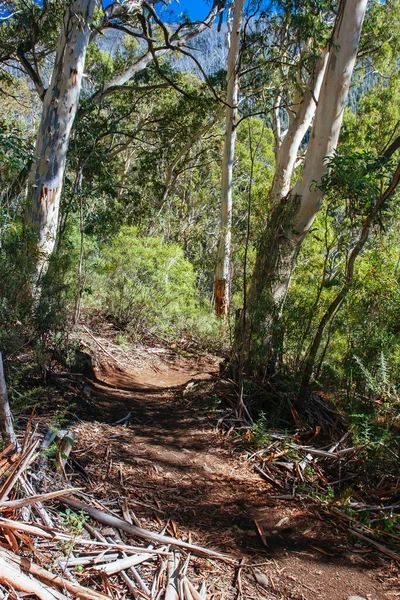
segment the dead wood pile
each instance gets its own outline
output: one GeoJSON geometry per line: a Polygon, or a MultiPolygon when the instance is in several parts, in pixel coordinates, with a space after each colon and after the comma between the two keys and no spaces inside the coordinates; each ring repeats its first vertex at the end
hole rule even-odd
{"type": "Polygon", "coordinates": [[[52,433],[41,436],[30,420],[25,431],[19,436],[20,450],[12,443],[0,453],[0,597],[19,598],[21,592],[46,600],[77,598],[88,600],[101,600],[105,598],[132,598],[144,600],[202,600],[209,598],[206,579],[198,574],[201,561],[223,561],[232,562],[230,558],[218,552],[192,544],[190,539],[184,540],[165,535],[166,526],[160,533],[143,529],[125,501],[121,506],[121,513],[86,494],[80,488],[66,487],[64,465],[71,441],[69,432],[62,432],[62,438],[52,433]],[[48,460],[50,438],[53,458],[48,460]],[[196,578],[189,567],[196,563],[196,578]]]}
{"type": "Polygon", "coordinates": [[[254,461],[254,468],[259,475],[281,494],[280,499],[300,499],[311,500],[319,505],[326,517],[335,522],[338,527],[392,559],[400,561],[400,529],[399,524],[400,504],[399,500],[400,490],[399,477],[394,484],[384,476],[376,489],[355,490],[350,485],[355,476],[351,472],[351,466],[363,460],[360,456],[367,445],[350,446],[351,431],[347,431],[338,441],[323,448],[314,447],[309,444],[295,443],[294,438],[278,432],[269,434],[273,441],[264,448],[252,453],[248,453],[247,460],[254,461]],[[336,473],[335,479],[332,479],[332,472],[336,473]]]}

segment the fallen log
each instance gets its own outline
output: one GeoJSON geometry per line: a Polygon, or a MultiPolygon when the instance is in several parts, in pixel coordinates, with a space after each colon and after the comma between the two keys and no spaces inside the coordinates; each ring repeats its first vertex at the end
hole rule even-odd
{"type": "Polygon", "coordinates": [[[400,561],[400,555],[394,552],[382,544],[379,543],[365,535],[356,529],[350,527],[349,532],[363,541],[368,544],[371,545],[382,553],[396,561],[400,561]]]}

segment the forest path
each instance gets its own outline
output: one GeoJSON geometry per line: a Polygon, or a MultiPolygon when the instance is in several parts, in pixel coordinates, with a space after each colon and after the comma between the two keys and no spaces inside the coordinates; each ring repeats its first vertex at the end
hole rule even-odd
{"type": "MultiPolygon", "coordinates": [[[[95,372],[96,378],[86,392],[90,397],[93,413],[90,420],[80,422],[75,428],[78,441],[76,455],[86,468],[95,483],[92,491],[96,496],[119,501],[124,497],[142,525],[154,529],[172,519],[169,532],[173,535],[191,535],[194,542],[219,550],[258,566],[256,570],[266,584],[256,585],[252,569],[243,570],[244,598],[345,600],[352,595],[374,600],[393,598],[392,592],[386,591],[378,565],[379,557],[350,548],[346,540],[321,518],[314,506],[281,498],[279,493],[261,480],[230,438],[223,437],[215,426],[218,414],[210,410],[210,395],[192,396],[183,392],[192,381],[211,382],[218,369],[218,362],[211,357],[185,358],[161,348],[142,351],[133,364],[128,365],[102,359],[95,372]],[[266,534],[268,547],[264,547],[256,532],[254,520],[258,520],[266,534]],[[114,423],[131,412],[127,426],[114,423]]],[[[221,595],[214,598],[236,598],[237,590],[234,585],[234,569],[219,565],[206,576],[221,595]]]]}

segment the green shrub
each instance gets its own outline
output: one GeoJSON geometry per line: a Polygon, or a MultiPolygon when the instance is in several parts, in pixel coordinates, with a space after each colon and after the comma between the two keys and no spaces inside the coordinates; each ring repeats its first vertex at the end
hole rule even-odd
{"type": "Polygon", "coordinates": [[[165,242],[160,238],[137,238],[137,230],[132,227],[123,227],[111,243],[100,250],[100,257],[90,284],[92,305],[98,306],[106,316],[116,321],[119,326],[126,328],[137,338],[147,334],[157,334],[176,338],[181,334],[210,339],[220,336],[217,328],[218,322],[204,300],[200,300],[196,284],[196,276],[192,264],[184,258],[184,254],[179,245],[165,242]]]}

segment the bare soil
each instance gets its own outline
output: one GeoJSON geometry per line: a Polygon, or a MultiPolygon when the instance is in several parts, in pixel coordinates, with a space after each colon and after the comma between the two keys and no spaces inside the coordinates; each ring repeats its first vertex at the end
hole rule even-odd
{"type": "MultiPolygon", "coordinates": [[[[81,420],[75,427],[77,442],[75,456],[89,474],[93,494],[117,505],[125,498],[142,526],[159,529],[170,520],[169,533],[224,552],[245,561],[241,574],[243,593],[242,598],[347,600],[352,594],[371,600],[393,599],[400,596],[397,567],[382,556],[352,541],[336,529],[334,524],[321,515],[316,505],[283,498],[254,472],[252,465],[236,446],[232,437],[223,436],[215,426],[219,415],[211,410],[210,399],[182,394],[189,383],[197,380],[212,381],[218,371],[218,360],[211,357],[183,357],[162,347],[138,351],[132,360],[121,355],[116,362],[104,353],[95,370],[96,377],[84,389],[83,403],[91,404],[90,419],[81,420]],[[255,520],[260,524],[266,535],[266,547],[256,531],[255,520]],[[114,424],[130,412],[131,416],[126,425],[114,424]]],[[[221,564],[215,565],[201,560],[201,568],[209,571],[207,577],[215,598],[238,598],[237,567],[221,564]]]]}

